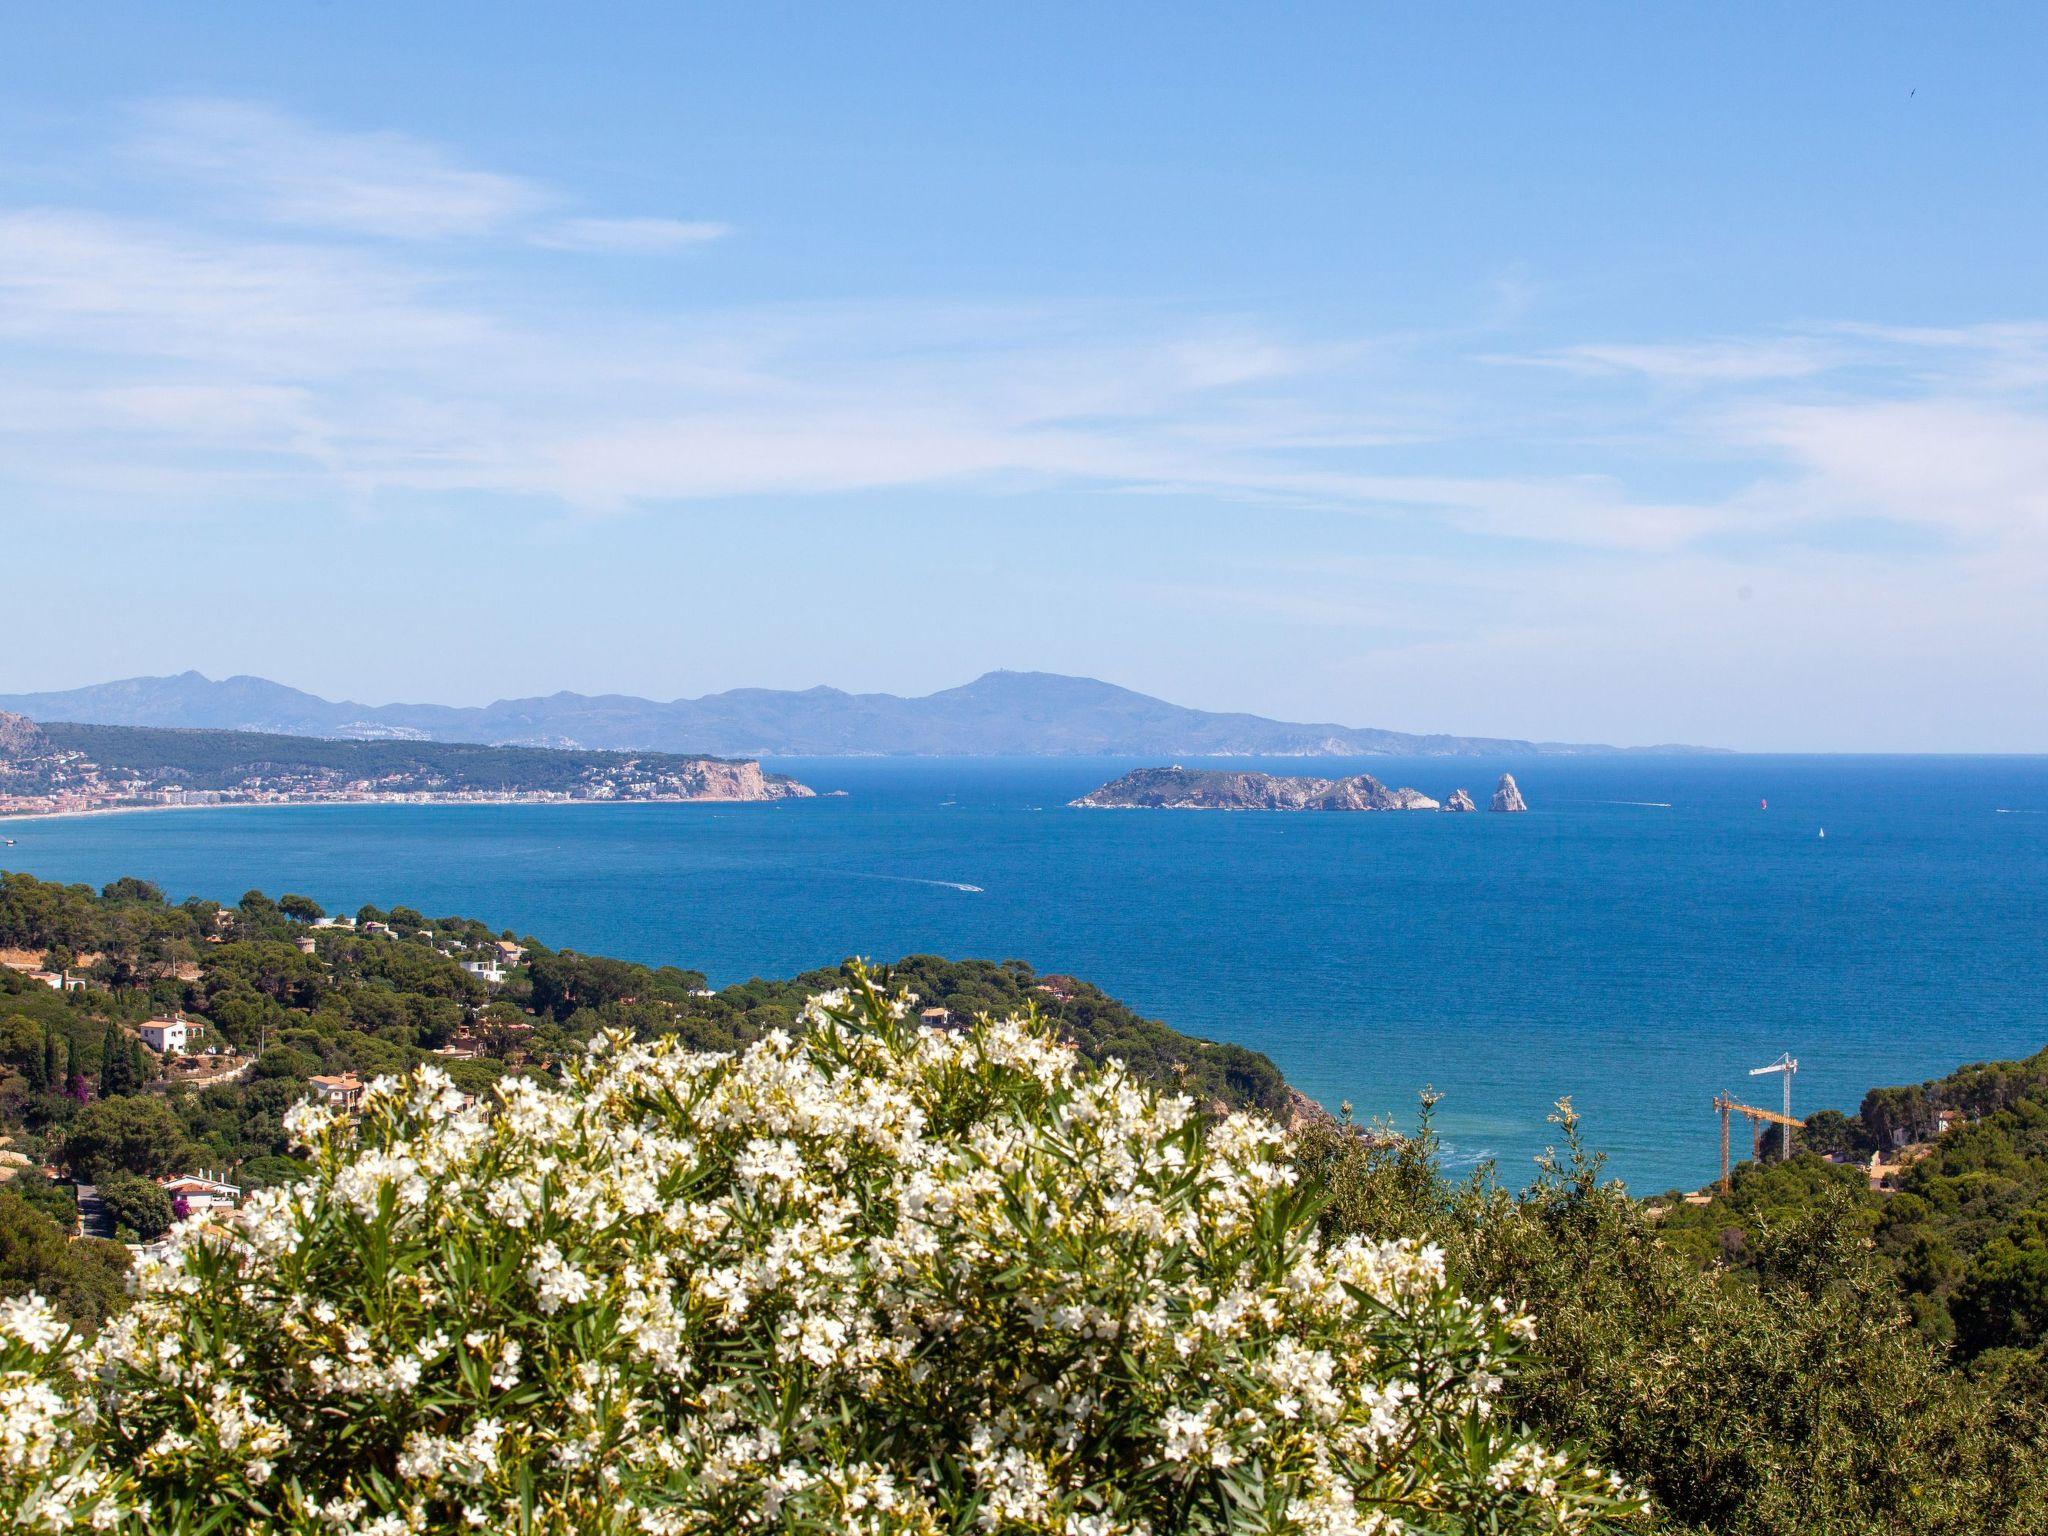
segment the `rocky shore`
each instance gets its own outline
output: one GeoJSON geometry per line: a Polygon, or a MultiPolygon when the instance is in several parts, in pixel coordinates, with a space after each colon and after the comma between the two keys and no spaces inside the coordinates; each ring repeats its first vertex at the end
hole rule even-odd
{"type": "MultiPolygon", "coordinates": [[[[1468,791],[1460,787],[1444,803],[1410,787],[1389,787],[1367,773],[1335,779],[1229,770],[1191,770],[1177,766],[1135,770],[1069,803],[1076,808],[1092,808],[1341,811],[1439,810],[1469,813],[1477,808],[1468,791]]],[[[1503,775],[1490,807],[1495,811],[1527,809],[1511,775],[1503,775]]]]}

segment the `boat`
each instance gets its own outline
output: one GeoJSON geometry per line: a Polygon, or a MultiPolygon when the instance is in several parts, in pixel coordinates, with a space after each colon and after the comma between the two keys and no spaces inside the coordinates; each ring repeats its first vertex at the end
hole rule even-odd
{"type": "Polygon", "coordinates": [[[1768,800],[1766,798],[1760,800],[1760,804],[1759,809],[1762,811],[1768,811],[1768,800]]]}
{"type": "Polygon", "coordinates": [[[1827,835],[1824,828],[1819,829],[1818,835],[1819,839],[1825,839],[1827,835]]]}

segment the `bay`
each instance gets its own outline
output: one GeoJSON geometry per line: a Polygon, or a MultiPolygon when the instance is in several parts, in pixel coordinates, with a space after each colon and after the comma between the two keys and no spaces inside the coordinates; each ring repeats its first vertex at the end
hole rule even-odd
{"type": "Polygon", "coordinates": [[[339,911],[367,902],[476,916],[562,946],[702,969],[718,984],[827,966],[850,954],[1013,958],[1084,977],[1176,1028],[1265,1050],[1306,1093],[1406,1123],[1425,1084],[1443,1094],[1437,1119],[1455,1163],[1492,1159],[1517,1184],[1553,1137],[1549,1106],[1570,1094],[1614,1172],[1640,1193],[1705,1182],[1717,1161],[1716,1091],[1776,1107],[1779,1082],[1746,1075],[1785,1051],[1799,1058],[1794,1112],[1855,1107],[1867,1086],[1920,1080],[1971,1060],[2031,1053],[2048,1040],[2048,758],[1633,757],[1229,762],[1279,772],[1364,772],[1441,797],[1466,785],[1483,807],[1499,771],[1514,771],[1533,808],[1527,816],[1076,811],[1065,802],[1139,763],[1123,759],[785,760],[769,765],[846,796],[753,805],[341,806],[180,811],[4,823],[0,866],[97,884],[132,873],[181,896],[300,891],[339,911]]]}

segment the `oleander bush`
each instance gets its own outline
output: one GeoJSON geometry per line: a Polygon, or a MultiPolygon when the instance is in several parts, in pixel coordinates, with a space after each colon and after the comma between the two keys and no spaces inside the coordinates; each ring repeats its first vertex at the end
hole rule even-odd
{"type": "Polygon", "coordinates": [[[305,1182],[258,1194],[229,1220],[180,1226],[164,1258],[143,1265],[133,1306],[85,1342],[38,1297],[0,1304],[0,1523],[31,1531],[618,1532],[1507,1533],[1602,1530],[1633,1525],[1642,1506],[1631,1489],[1517,1425],[1504,1395],[1532,1327],[1524,1314],[1459,1294],[1435,1246],[1318,1231],[1319,1196],[1296,1181],[1280,1131],[1247,1114],[1212,1122],[1115,1066],[1089,1067],[1033,1017],[931,1032],[856,971],[849,989],[814,999],[802,1038],[773,1035],[732,1056],[605,1036],[560,1087],[510,1078],[473,1104],[431,1068],[378,1084],[357,1127],[300,1107],[291,1126],[312,1157],[305,1182]]]}

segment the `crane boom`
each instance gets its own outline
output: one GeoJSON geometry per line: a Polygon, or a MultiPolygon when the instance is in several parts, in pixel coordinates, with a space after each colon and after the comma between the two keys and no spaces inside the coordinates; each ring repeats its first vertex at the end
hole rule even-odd
{"type": "Polygon", "coordinates": [[[1719,1113],[1721,1125],[1721,1192],[1725,1195],[1731,1191],[1731,1178],[1729,1152],[1729,1128],[1731,1115],[1740,1114],[1758,1126],[1769,1124],[1781,1126],[1785,1153],[1789,1157],[1791,1131],[1803,1127],[1803,1121],[1789,1115],[1741,1103],[1724,1092],[1714,1097],[1713,1108],[1719,1113]]]}

